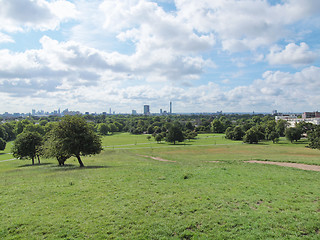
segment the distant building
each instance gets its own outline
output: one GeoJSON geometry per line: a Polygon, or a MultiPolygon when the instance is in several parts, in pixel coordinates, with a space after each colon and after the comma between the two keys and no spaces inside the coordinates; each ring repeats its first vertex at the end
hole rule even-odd
{"type": "Polygon", "coordinates": [[[144,115],[150,115],[150,106],[148,105],[144,105],[144,115]]]}
{"type": "Polygon", "coordinates": [[[316,112],[305,112],[302,114],[302,118],[320,118],[320,114],[317,110],[316,112]]]}
{"type": "Polygon", "coordinates": [[[170,100],[170,114],[172,114],[172,102],[170,100]]]}
{"type": "Polygon", "coordinates": [[[298,118],[298,116],[294,114],[290,115],[286,115],[276,116],[275,119],[277,121],[281,119],[282,120],[284,120],[288,122],[290,127],[295,127],[296,125],[297,124],[301,122],[311,123],[316,125],[320,125],[320,113],[318,112],[305,112],[302,114],[302,118],[298,118]]]}
{"type": "Polygon", "coordinates": [[[162,114],[162,109],[160,109],[160,114],[162,114]]]}
{"type": "Polygon", "coordinates": [[[137,111],[136,110],[132,110],[132,115],[137,115],[137,111]]]}

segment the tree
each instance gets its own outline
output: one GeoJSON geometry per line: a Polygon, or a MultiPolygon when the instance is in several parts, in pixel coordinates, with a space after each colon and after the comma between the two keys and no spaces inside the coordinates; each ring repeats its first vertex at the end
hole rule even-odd
{"type": "Polygon", "coordinates": [[[0,150],[4,150],[6,146],[6,141],[0,137],[0,150]]]}
{"type": "Polygon", "coordinates": [[[161,134],[158,134],[155,136],[155,140],[158,142],[156,143],[160,143],[161,142],[163,138],[161,134]]]}
{"type": "Polygon", "coordinates": [[[277,121],[276,124],[276,130],[281,137],[285,136],[285,131],[288,125],[288,122],[282,119],[281,119],[277,121]]]}
{"type": "Polygon", "coordinates": [[[244,138],[243,137],[243,142],[250,143],[250,144],[254,143],[258,143],[259,139],[259,134],[255,128],[253,127],[246,131],[244,138]]]}
{"type": "Polygon", "coordinates": [[[316,128],[308,133],[308,139],[310,142],[308,146],[309,147],[315,149],[319,149],[320,151],[320,126],[317,126],[316,128]]]}
{"type": "Polygon", "coordinates": [[[56,158],[60,166],[64,164],[67,159],[71,157],[71,155],[67,152],[63,152],[63,148],[61,144],[64,144],[60,141],[57,141],[54,136],[54,131],[50,132],[46,135],[47,139],[46,140],[44,143],[43,149],[43,153],[44,157],[49,158],[53,157],[56,158]]]}
{"type": "Polygon", "coordinates": [[[113,133],[118,131],[118,129],[114,123],[110,123],[109,126],[109,130],[113,135],[113,133]]]}
{"type": "Polygon", "coordinates": [[[274,143],[279,141],[279,137],[280,137],[279,133],[275,131],[270,132],[267,136],[268,140],[272,140],[273,142],[274,143]]]}
{"type": "Polygon", "coordinates": [[[291,143],[294,141],[296,141],[300,140],[301,136],[301,133],[299,129],[297,128],[293,128],[292,126],[291,128],[287,128],[285,132],[285,135],[288,140],[292,142],[291,143]]]}
{"type": "Polygon", "coordinates": [[[194,127],[190,121],[186,123],[186,128],[190,130],[194,130],[194,127]]]}
{"type": "Polygon", "coordinates": [[[40,165],[40,155],[41,151],[42,139],[41,135],[37,132],[24,132],[20,134],[19,134],[14,142],[12,149],[13,156],[17,158],[22,158],[26,157],[31,159],[32,161],[32,165],[34,165],[34,161],[35,157],[38,157],[38,161],[40,165]]]}
{"type": "Polygon", "coordinates": [[[0,126],[0,138],[2,138],[2,139],[7,141],[8,139],[8,135],[5,128],[1,125],[0,126]]]}
{"type": "Polygon", "coordinates": [[[85,167],[81,159],[81,156],[91,155],[100,153],[102,149],[100,137],[96,134],[83,117],[77,116],[66,116],[52,129],[51,136],[51,140],[55,145],[57,147],[50,149],[53,151],[59,147],[58,153],[61,153],[66,156],[72,156],[76,157],[79,163],[80,167],[85,167]]]}
{"type": "Polygon", "coordinates": [[[108,135],[109,129],[108,125],[105,123],[100,123],[98,126],[98,131],[100,135],[108,135]]]}
{"type": "Polygon", "coordinates": [[[176,141],[180,142],[184,141],[184,137],[182,132],[180,128],[178,126],[174,125],[169,129],[167,136],[166,137],[166,141],[169,142],[173,142],[175,145],[176,141]]]}
{"type": "Polygon", "coordinates": [[[245,133],[241,127],[242,126],[236,126],[233,130],[233,140],[242,140],[245,134],[245,133]]]}
{"type": "Polygon", "coordinates": [[[149,134],[147,137],[146,137],[149,142],[151,138],[151,137],[149,134]]]}
{"type": "Polygon", "coordinates": [[[213,133],[223,133],[225,130],[223,123],[220,120],[216,119],[212,121],[211,125],[211,129],[213,133]]]}

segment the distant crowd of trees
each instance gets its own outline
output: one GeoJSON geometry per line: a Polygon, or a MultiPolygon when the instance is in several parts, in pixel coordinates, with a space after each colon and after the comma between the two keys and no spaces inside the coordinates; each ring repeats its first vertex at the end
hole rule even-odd
{"type": "Polygon", "coordinates": [[[98,153],[102,150],[100,136],[104,136],[111,135],[117,132],[128,132],[132,134],[148,134],[149,139],[153,136],[155,140],[159,143],[163,140],[174,143],[196,138],[198,133],[225,133],[225,138],[233,140],[237,140],[252,144],[264,140],[269,140],[277,143],[280,137],[285,137],[292,142],[297,141],[303,136],[308,136],[310,142],[309,147],[320,149],[320,127],[310,123],[302,122],[298,123],[295,127],[289,127],[287,122],[283,120],[275,121],[273,116],[269,115],[244,115],[229,115],[186,115],[152,116],[112,115],[113,116],[99,115],[95,116],[93,115],[58,117],[53,116],[47,117],[30,117],[26,119],[3,121],[0,125],[0,150],[4,150],[8,141],[14,141],[12,151],[15,157],[27,157],[31,159],[33,164],[36,158],[40,163],[40,157],[54,157],[58,160],[59,165],[63,165],[66,160],[72,156],[77,158],[80,166],[83,166],[81,156],[89,155],[98,153]]]}

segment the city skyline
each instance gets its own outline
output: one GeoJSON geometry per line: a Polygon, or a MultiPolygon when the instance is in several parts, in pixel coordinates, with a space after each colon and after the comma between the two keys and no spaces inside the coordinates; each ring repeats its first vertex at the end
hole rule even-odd
{"type": "Polygon", "coordinates": [[[52,106],[58,106],[62,109],[70,108],[82,112],[109,112],[109,105],[116,112],[129,113],[134,109],[140,113],[138,106],[149,105],[158,112],[162,109],[170,112],[167,102],[174,101],[174,112],[180,113],[203,112],[271,112],[274,108],[281,112],[319,111],[320,69],[320,0],[248,0],[244,1],[202,0],[165,0],[161,1],[149,0],[84,0],[80,1],[70,0],[0,0],[1,9],[0,16],[0,112],[28,112],[32,109],[52,109],[52,106]]]}

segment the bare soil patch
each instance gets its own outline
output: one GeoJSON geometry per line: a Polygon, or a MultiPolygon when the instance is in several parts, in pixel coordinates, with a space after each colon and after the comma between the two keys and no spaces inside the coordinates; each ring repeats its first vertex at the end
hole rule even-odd
{"type": "Polygon", "coordinates": [[[173,161],[165,159],[159,157],[155,157],[144,155],[137,155],[139,156],[153,159],[158,161],[167,162],[175,162],[177,161],[173,161]]]}
{"type": "Polygon", "coordinates": [[[314,165],[303,164],[297,163],[278,162],[266,161],[260,161],[253,160],[249,161],[244,161],[250,163],[255,163],[266,164],[282,166],[296,168],[304,170],[316,171],[320,171],[320,166],[314,165]]]}

